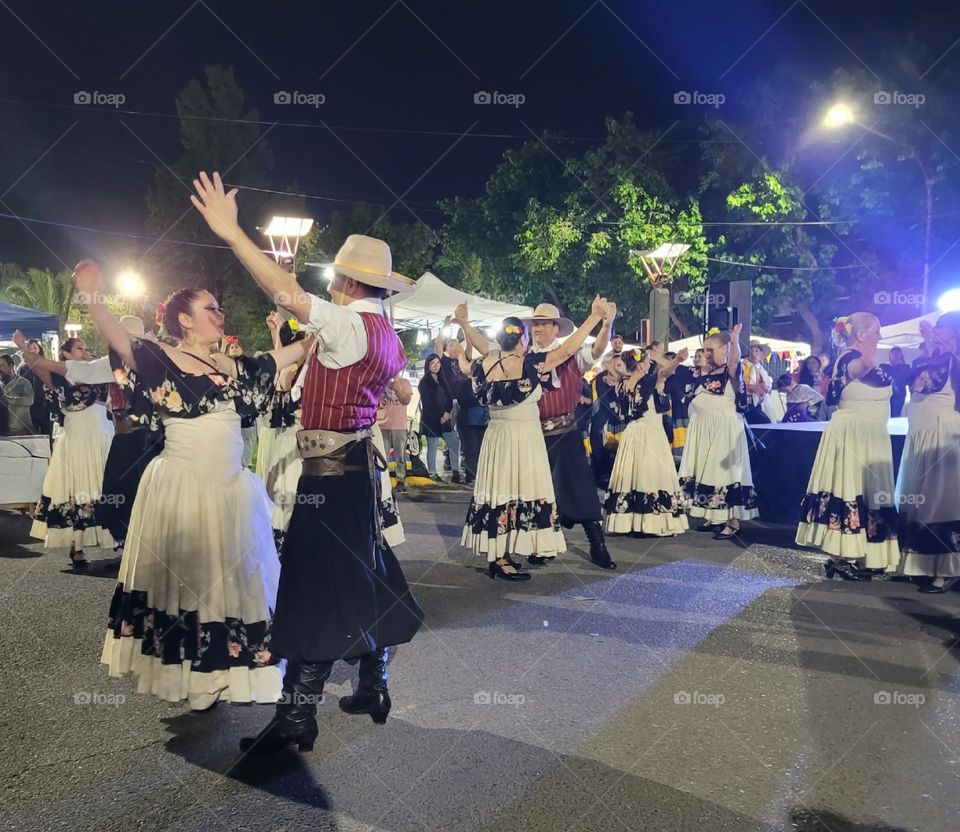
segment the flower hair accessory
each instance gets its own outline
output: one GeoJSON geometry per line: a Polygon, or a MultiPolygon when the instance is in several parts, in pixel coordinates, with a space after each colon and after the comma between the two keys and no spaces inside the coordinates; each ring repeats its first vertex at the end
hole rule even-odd
{"type": "Polygon", "coordinates": [[[644,352],[640,349],[635,349],[632,351],[632,355],[635,361],[640,362],[644,359],[644,352]]]}
{"type": "Polygon", "coordinates": [[[287,323],[292,333],[298,332],[300,329],[299,321],[295,318],[290,318],[287,323]]]}
{"type": "Polygon", "coordinates": [[[521,329],[516,325],[508,325],[504,327],[503,331],[508,334],[521,334],[521,329]]]}
{"type": "Polygon", "coordinates": [[[722,331],[717,327],[711,327],[707,332],[707,336],[710,336],[719,334],[722,331]]]}
{"type": "Polygon", "coordinates": [[[158,303],[156,307],[156,322],[158,326],[162,326],[166,308],[163,303],[158,303]]]}

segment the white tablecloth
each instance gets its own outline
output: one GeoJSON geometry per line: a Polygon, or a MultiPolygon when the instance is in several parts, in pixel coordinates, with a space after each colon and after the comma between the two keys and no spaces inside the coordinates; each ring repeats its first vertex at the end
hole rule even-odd
{"type": "Polygon", "coordinates": [[[48,436],[17,436],[15,437],[0,437],[0,507],[7,505],[36,503],[40,499],[44,477],[46,473],[51,453],[48,436]]]}

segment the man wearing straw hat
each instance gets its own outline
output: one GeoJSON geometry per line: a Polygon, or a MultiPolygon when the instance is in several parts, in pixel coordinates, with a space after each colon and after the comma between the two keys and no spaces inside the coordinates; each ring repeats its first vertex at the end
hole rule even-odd
{"type": "Polygon", "coordinates": [[[414,282],[392,271],[391,251],[385,241],[350,234],[331,265],[334,275],[329,286],[330,302],[303,291],[293,276],[260,250],[237,224],[236,190],[225,193],[219,175],[200,174],[192,201],[214,232],[226,241],[263,290],[297,318],[304,330],[316,336],[317,344],[302,373],[301,429],[296,437],[304,466],[282,552],[277,603],[271,630],[271,650],[288,661],[282,696],[272,720],[257,736],[242,739],[241,749],[264,754],[296,743],[300,750],[311,750],[318,733],[315,710],[336,659],[359,664],[359,684],[354,696],[340,698],[340,708],[350,714],[368,714],[376,724],[385,723],[391,704],[387,686],[387,646],[409,642],[422,624],[423,612],[411,594],[397,559],[381,535],[378,462],[372,440],[377,406],[388,384],[407,363],[403,347],[383,309],[383,299],[390,293],[410,291],[414,282]]]}
{"type": "MultiPolygon", "coordinates": [[[[542,379],[543,393],[539,402],[540,416],[552,472],[557,505],[562,524],[567,528],[581,523],[590,543],[590,559],[599,566],[608,569],[616,568],[605,545],[600,503],[576,422],[575,411],[580,396],[582,375],[600,359],[607,347],[616,313],[616,304],[608,303],[608,313],[593,344],[584,346],[573,356],[542,379]]],[[[542,302],[527,321],[531,328],[535,351],[550,351],[560,345],[559,338],[570,335],[576,327],[570,319],[561,316],[558,307],[542,302]]],[[[527,559],[534,563],[545,562],[534,555],[527,559]]]]}

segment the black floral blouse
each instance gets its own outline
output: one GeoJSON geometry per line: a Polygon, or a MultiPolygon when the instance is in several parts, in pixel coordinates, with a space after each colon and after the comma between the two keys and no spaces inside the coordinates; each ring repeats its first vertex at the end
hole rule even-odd
{"type": "MultiPolygon", "coordinates": [[[[826,401],[827,405],[834,406],[839,404],[843,390],[851,381],[848,374],[849,363],[862,357],[862,353],[857,350],[849,350],[839,357],[833,370],[833,374],[827,392],[826,401]]],[[[873,387],[886,387],[892,385],[892,377],[880,367],[874,367],[858,379],[863,383],[873,387]]]]}
{"type": "Polygon", "coordinates": [[[65,377],[55,373],[50,373],[52,388],[46,388],[45,395],[50,407],[51,420],[63,426],[65,413],[81,411],[97,403],[106,404],[109,397],[109,386],[105,384],[90,385],[84,384],[73,385],[68,382],[65,377]]]}
{"type": "Polygon", "coordinates": [[[209,374],[193,375],[183,371],[170,359],[159,345],[143,340],[134,340],[133,347],[137,370],[122,365],[114,370],[119,384],[133,387],[130,414],[142,423],[149,424],[153,431],[161,428],[161,417],[176,418],[193,418],[221,409],[224,402],[233,402],[242,420],[253,418],[269,403],[274,392],[275,362],[268,353],[254,357],[244,356],[234,359],[238,370],[236,378],[211,368],[209,374]]]}
{"type": "Polygon", "coordinates": [[[695,379],[694,394],[701,388],[708,393],[723,396],[728,383],[733,385],[736,408],[738,412],[742,413],[746,411],[748,406],[748,401],[742,366],[742,362],[738,362],[735,373],[736,379],[730,376],[728,369],[724,367],[716,372],[700,376],[695,379]]]}
{"type": "Polygon", "coordinates": [[[483,367],[483,359],[477,359],[472,362],[471,376],[474,393],[481,405],[507,406],[516,405],[525,401],[541,383],[542,366],[546,359],[546,353],[538,352],[531,352],[524,357],[522,375],[519,379],[489,381],[483,367]]]}
{"type": "Polygon", "coordinates": [[[955,395],[955,409],[960,412],[960,361],[949,351],[932,356],[922,356],[914,360],[910,377],[909,386],[912,393],[926,395],[943,391],[948,379],[952,382],[955,395]]]}
{"type": "Polygon", "coordinates": [[[623,422],[628,423],[638,419],[646,414],[652,401],[657,413],[665,413],[669,411],[671,406],[670,398],[665,392],[661,392],[656,389],[658,377],[658,366],[652,362],[645,374],[641,377],[632,390],[628,389],[624,379],[618,384],[616,404],[620,418],[623,422]]]}

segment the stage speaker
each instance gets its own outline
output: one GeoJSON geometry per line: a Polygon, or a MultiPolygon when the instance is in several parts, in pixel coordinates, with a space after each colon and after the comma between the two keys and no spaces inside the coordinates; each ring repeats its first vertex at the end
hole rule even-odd
{"type": "Polygon", "coordinates": [[[740,344],[742,354],[747,355],[749,347],[752,305],[752,281],[724,281],[709,284],[705,299],[705,332],[714,327],[724,330],[729,330],[738,323],[742,325],[740,344]]]}
{"type": "Polygon", "coordinates": [[[670,320],[670,289],[662,286],[652,288],[649,295],[649,301],[650,339],[643,345],[645,346],[654,341],[659,341],[667,348],[670,320]]]}

